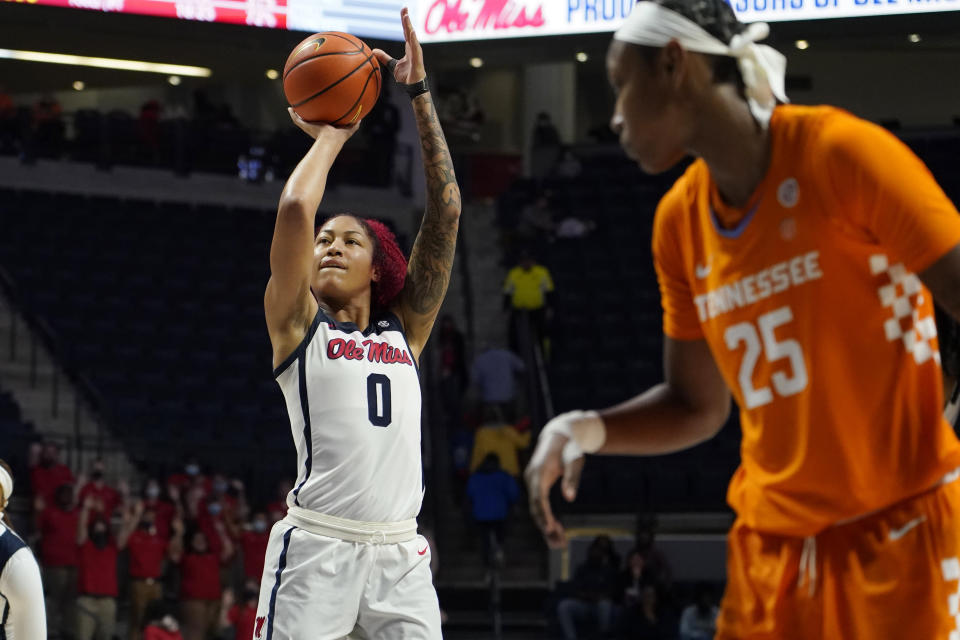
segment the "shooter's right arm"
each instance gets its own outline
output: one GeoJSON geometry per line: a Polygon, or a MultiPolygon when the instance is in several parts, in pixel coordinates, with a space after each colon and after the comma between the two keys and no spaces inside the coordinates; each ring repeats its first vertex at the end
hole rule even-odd
{"type": "Polygon", "coordinates": [[[291,111],[291,117],[298,126],[314,138],[314,143],[288,179],[280,199],[270,255],[271,276],[266,289],[264,303],[268,328],[274,347],[275,362],[294,349],[306,331],[306,327],[316,310],[316,304],[310,292],[313,263],[315,214],[323,197],[329,172],[343,145],[357,128],[339,129],[328,125],[308,123],[291,111]]]}

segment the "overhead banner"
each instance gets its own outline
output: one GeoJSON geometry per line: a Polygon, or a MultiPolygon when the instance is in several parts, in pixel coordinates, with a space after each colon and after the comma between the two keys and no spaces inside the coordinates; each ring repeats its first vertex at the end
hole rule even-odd
{"type": "Polygon", "coordinates": [[[399,14],[405,0],[16,0],[21,4],[42,5],[91,10],[109,13],[129,13],[210,22],[217,22],[312,32],[327,31],[344,31],[361,37],[402,40],[399,14]]]}
{"type": "MultiPolygon", "coordinates": [[[[615,31],[631,11],[637,0],[416,0],[411,9],[420,40],[429,42],[557,35],[615,31]]],[[[858,17],[960,10],[960,0],[728,0],[742,22],[767,22],[858,17]]]]}

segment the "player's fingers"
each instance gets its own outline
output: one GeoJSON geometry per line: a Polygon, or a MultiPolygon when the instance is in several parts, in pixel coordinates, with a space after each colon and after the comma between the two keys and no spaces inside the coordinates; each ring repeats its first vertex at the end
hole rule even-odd
{"type": "Polygon", "coordinates": [[[555,476],[551,478],[547,469],[543,469],[540,474],[538,490],[538,507],[541,513],[544,524],[544,530],[548,533],[557,524],[550,504],[550,489],[556,478],[555,476]]]}
{"type": "Polygon", "coordinates": [[[374,48],[372,52],[373,54],[381,65],[387,66],[393,58],[388,54],[384,51],[378,48],[374,48]]]}
{"type": "Polygon", "coordinates": [[[564,470],[562,485],[562,491],[565,498],[569,503],[575,500],[584,465],[585,459],[581,456],[566,464],[564,470]]]}
{"type": "Polygon", "coordinates": [[[405,42],[410,42],[413,29],[412,21],[409,15],[409,11],[407,7],[404,7],[401,11],[401,19],[404,35],[405,42]]]}
{"type": "Polygon", "coordinates": [[[288,107],[287,109],[292,121],[299,127],[302,129],[307,126],[306,122],[292,107],[288,107]]]}
{"type": "Polygon", "coordinates": [[[545,532],[545,537],[549,547],[553,549],[564,549],[567,545],[567,540],[565,530],[559,521],[554,521],[551,527],[545,532]]]}
{"type": "Polygon", "coordinates": [[[404,18],[404,28],[406,41],[412,44],[415,48],[419,49],[420,45],[418,39],[413,23],[408,11],[407,11],[404,18]]]}

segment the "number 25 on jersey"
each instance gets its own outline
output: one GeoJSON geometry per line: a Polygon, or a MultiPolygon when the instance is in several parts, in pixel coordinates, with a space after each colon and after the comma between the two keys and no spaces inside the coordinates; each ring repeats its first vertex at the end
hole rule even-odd
{"type": "Polygon", "coordinates": [[[753,409],[771,403],[775,393],[783,398],[800,393],[808,386],[808,377],[802,350],[800,344],[794,339],[777,340],[775,333],[776,329],[792,321],[793,317],[790,307],[785,306],[760,316],[756,323],[744,322],[728,327],[723,335],[727,347],[732,350],[738,350],[742,342],[745,348],[738,375],[744,403],[747,409],[753,409]],[[784,359],[788,361],[790,371],[777,371],[771,375],[772,391],[769,385],[754,388],[754,371],[761,355],[771,364],[784,359]]]}

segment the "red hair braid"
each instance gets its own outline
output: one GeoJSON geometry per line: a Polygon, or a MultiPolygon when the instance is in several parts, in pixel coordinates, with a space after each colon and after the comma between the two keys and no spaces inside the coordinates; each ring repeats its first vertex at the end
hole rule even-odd
{"type": "Polygon", "coordinates": [[[378,270],[379,280],[372,283],[372,296],[375,308],[388,309],[396,299],[404,286],[407,269],[407,261],[397,242],[394,234],[383,223],[373,219],[360,219],[375,240],[373,266],[378,270]]]}

